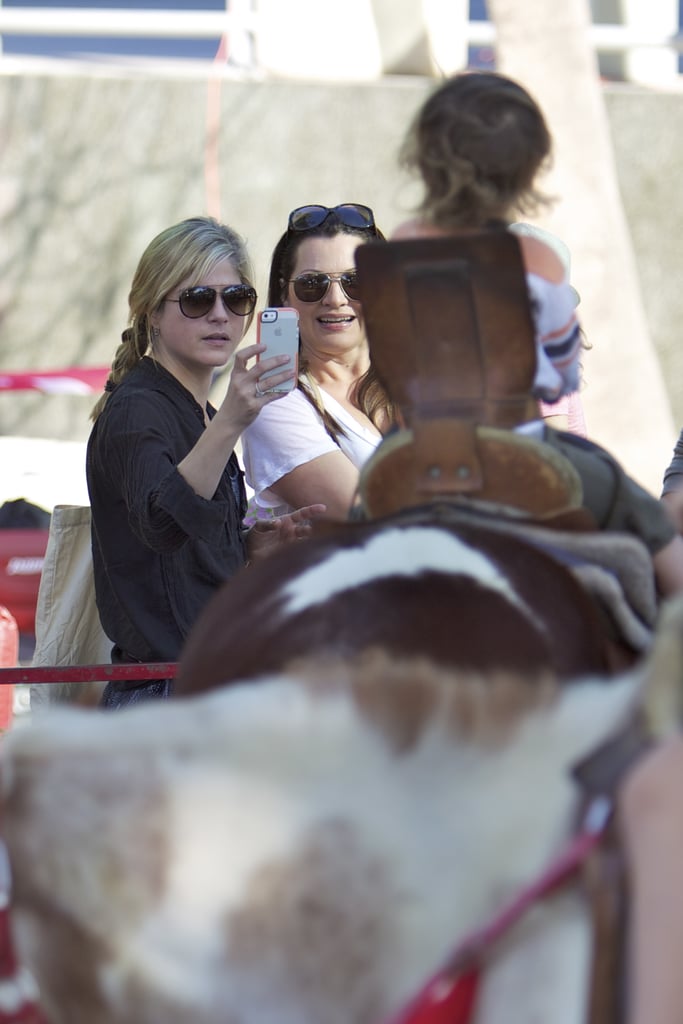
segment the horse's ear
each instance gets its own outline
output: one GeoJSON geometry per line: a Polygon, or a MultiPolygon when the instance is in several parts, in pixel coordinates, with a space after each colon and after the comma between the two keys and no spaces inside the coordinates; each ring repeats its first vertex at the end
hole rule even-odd
{"type": "Polygon", "coordinates": [[[583,494],[579,474],[568,460],[548,445],[514,432],[476,425],[467,421],[445,418],[416,422],[414,428],[387,435],[361,470],[359,486],[360,501],[367,518],[377,518],[436,500],[466,500],[495,505],[504,513],[542,521],[550,520],[581,507],[583,494]]]}

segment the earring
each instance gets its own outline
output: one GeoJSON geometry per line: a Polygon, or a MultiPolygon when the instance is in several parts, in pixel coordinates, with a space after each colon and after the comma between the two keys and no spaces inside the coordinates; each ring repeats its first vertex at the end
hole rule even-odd
{"type": "Polygon", "coordinates": [[[160,336],[160,330],[158,326],[154,326],[153,328],[152,326],[152,337],[155,342],[160,336]]]}

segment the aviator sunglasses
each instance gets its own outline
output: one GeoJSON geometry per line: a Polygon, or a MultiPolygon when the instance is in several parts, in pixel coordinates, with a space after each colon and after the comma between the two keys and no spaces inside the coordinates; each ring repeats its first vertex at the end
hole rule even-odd
{"type": "Polygon", "coordinates": [[[302,302],[316,302],[322,300],[333,281],[338,281],[348,300],[360,300],[360,295],[357,272],[353,270],[338,274],[330,274],[322,272],[306,272],[289,281],[293,284],[294,295],[302,302]]]}
{"type": "Polygon", "coordinates": [[[339,222],[346,227],[369,230],[376,230],[373,212],[370,208],[364,205],[349,203],[345,203],[331,208],[320,205],[311,205],[299,207],[290,213],[288,223],[288,232],[302,232],[316,228],[323,224],[330,215],[335,215],[339,222]]]}
{"type": "Polygon", "coordinates": [[[254,311],[257,301],[257,294],[253,287],[241,284],[228,286],[220,290],[207,286],[198,286],[184,289],[176,300],[169,297],[166,301],[179,303],[181,313],[186,317],[192,319],[201,317],[209,313],[213,308],[219,293],[225,310],[242,317],[250,315],[254,311]]]}

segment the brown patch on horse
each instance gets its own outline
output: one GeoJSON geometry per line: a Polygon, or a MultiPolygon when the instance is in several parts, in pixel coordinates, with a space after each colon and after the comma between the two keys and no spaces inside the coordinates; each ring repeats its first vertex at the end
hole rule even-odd
{"type": "Polygon", "coordinates": [[[251,977],[256,999],[276,983],[283,994],[293,991],[299,1012],[306,1009],[305,1018],[323,1024],[340,1021],[339,1006],[344,1006],[345,1020],[360,1024],[376,1024],[386,1010],[381,998],[385,985],[385,972],[391,964],[394,950],[393,906],[400,897],[392,883],[391,865],[382,861],[366,847],[356,826],[350,821],[332,820],[311,827],[291,855],[261,866],[253,873],[240,907],[226,915],[227,959],[231,966],[251,977]]]}
{"type": "Polygon", "coordinates": [[[295,675],[305,685],[319,694],[335,690],[350,692],[362,718],[379,730],[396,753],[408,752],[418,743],[425,729],[438,722],[445,723],[452,736],[483,746],[495,746],[507,741],[528,712],[547,706],[555,700],[559,692],[559,682],[549,671],[526,675],[504,670],[481,673],[470,671],[453,672],[439,667],[425,657],[398,660],[383,650],[375,649],[347,661],[332,659],[298,659],[286,666],[286,671],[295,675]]]}
{"type": "Polygon", "coordinates": [[[72,1024],[91,1024],[101,1019],[102,999],[98,977],[100,972],[106,965],[111,953],[107,943],[94,936],[89,929],[83,927],[82,922],[66,911],[55,906],[53,901],[23,890],[21,898],[15,897],[14,902],[19,908],[13,912],[18,921],[18,947],[22,947],[22,917],[25,912],[32,916],[30,946],[32,953],[31,970],[41,985],[43,1010],[48,1014],[48,1020],[67,1020],[72,1024]]]}
{"type": "Polygon", "coordinates": [[[55,1004],[44,1006],[49,1019],[51,1008],[58,1019],[75,1024],[94,1024],[102,1013],[101,970],[114,963],[129,934],[163,898],[169,860],[166,798],[149,757],[114,758],[103,773],[101,755],[86,752],[76,744],[71,756],[32,753],[13,756],[10,772],[3,777],[3,836],[14,864],[31,864],[31,870],[14,872],[13,903],[19,950],[27,948],[38,979],[55,1004]],[[68,854],[64,842],[54,844],[50,837],[69,830],[68,854]],[[88,858],[77,856],[81,847],[88,849],[88,858]],[[64,793],[72,796],[65,802],[55,799],[64,793]],[[144,785],[135,785],[138,778],[144,778],[144,785]]]}

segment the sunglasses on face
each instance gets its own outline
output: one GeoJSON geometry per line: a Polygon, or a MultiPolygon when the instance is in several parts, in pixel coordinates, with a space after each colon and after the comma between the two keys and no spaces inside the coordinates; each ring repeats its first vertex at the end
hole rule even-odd
{"type": "Polygon", "coordinates": [[[206,286],[198,286],[184,289],[176,300],[171,298],[166,300],[179,303],[181,313],[186,317],[192,319],[199,318],[209,313],[214,307],[217,295],[220,294],[225,310],[242,317],[249,315],[254,311],[257,301],[257,293],[252,287],[242,284],[228,286],[220,290],[206,286]]]}
{"type": "Polygon", "coordinates": [[[312,272],[304,273],[289,281],[293,286],[295,296],[302,302],[314,302],[322,300],[333,281],[338,281],[347,299],[356,300],[360,299],[357,271],[350,271],[339,274],[316,273],[312,272]]]}
{"type": "Polygon", "coordinates": [[[310,230],[318,227],[324,223],[330,215],[335,215],[339,222],[346,227],[370,230],[375,228],[373,211],[365,205],[346,203],[331,208],[320,205],[311,205],[298,208],[290,213],[288,223],[288,232],[300,232],[310,230]]]}

